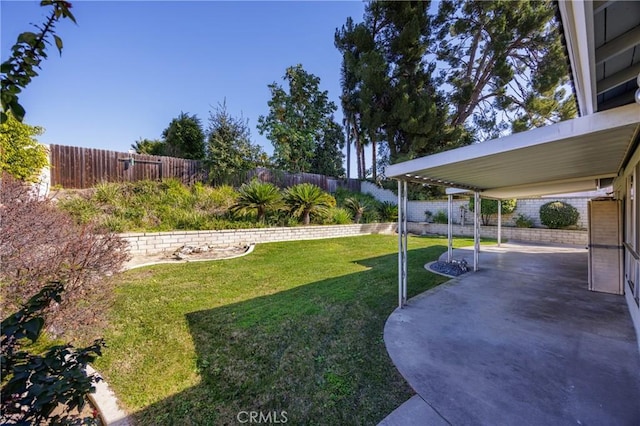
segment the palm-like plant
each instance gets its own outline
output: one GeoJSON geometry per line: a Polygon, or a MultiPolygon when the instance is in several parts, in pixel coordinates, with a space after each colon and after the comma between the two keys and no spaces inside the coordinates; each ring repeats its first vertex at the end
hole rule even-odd
{"type": "Polygon", "coordinates": [[[243,214],[256,212],[258,221],[263,222],[267,212],[276,210],[282,206],[282,195],[279,189],[271,183],[264,183],[255,179],[248,183],[243,184],[238,191],[238,198],[231,210],[243,214]]]}
{"type": "Polygon", "coordinates": [[[285,192],[284,198],[287,208],[292,215],[297,218],[303,217],[303,225],[308,225],[310,222],[311,215],[323,214],[327,213],[328,209],[336,205],[335,198],[325,192],[319,187],[315,185],[307,183],[302,183],[288,188],[285,192]]]}
{"type": "Polygon", "coordinates": [[[387,222],[397,221],[398,217],[398,209],[396,204],[386,201],[380,204],[378,209],[380,216],[381,220],[387,222]]]}
{"type": "Polygon", "coordinates": [[[359,223],[364,213],[369,207],[368,203],[367,203],[356,198],[347,198],[344,202],[344,207],[350,211],[351,211],[354,217],[354,222],[359,223]]]}

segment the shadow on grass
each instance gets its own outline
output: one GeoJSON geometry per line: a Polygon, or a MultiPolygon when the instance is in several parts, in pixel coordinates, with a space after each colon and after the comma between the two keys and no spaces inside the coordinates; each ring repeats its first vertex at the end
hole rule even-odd
{"type": "MultiPolygon", "coordinates": [[[[384,323],[397,304],[397,254],[356,261],[368,270],[321,281],[273,294],[213,309],[187,313],[186,318],[197,352],[197,363],[201,380],[199,384],[143,409],[134,415],[139,424],[245,424],[251,411],[260,412],[276,423],[286,419],[288,424],[303,425],[376,424],[414,393],[394,367],[387,354],[383,339],[384,323]]],[[[446,248],[443,244],[409,251],[408,262],[408,288],[410,297],[446,281],[444,277],[425,272],[423,264],[436,259],[446,248]]]]}

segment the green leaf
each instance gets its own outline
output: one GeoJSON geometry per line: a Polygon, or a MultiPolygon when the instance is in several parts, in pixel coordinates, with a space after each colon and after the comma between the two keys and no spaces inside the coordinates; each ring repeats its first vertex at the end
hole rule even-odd
{"type": "Polygon", "coordinates": [[[54,34],[54,38],[56,46],[60,54],[62,53],[63,44],[62,40],[59,36],[55,35],[54,34]]]}
{"type": "Polygon", "coordinates": [[[17,99],[15,99],[10,103],[9,108],[15,117],[19,122],[23,122],[24,116],[26,112],[24,108],[18,103],[17,99]]]}
{"type": "Polygon", "coordinates": [[[35,33],[31,32],[23,32],[18,36],[17,40],[17,44],[21,43],[25,43],[31,45],[35,43],[37,39],[37,35],[35,33]]]}
{"type": "Polygon", "coordinates": [[[12,65],[10,61],[4,61],[0,66],[0,73],[4,74],[8,73],[13,69],[12,65]]]}

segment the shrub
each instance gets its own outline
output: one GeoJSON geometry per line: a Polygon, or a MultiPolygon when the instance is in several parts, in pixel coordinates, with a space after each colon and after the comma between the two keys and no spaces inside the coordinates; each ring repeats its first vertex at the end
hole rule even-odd
{"type": "Polygon", "coordinates": [[[35,343],[41,335],[45,322],[43,315],[52,303],[61,303],[64,286],[60,283],[50,283],[23,305],[20,310],[2,320],[0,343],[2,356],[1,371],[2,379],[0,419],[3,424],[96,424],[91,417],[81,418],[82,408],[86,402],[85,395],[95,391],[94,384],[101,380],[98,376],[86,374],[87,364],[94,361],[101,353],[104,343],[100,338],[86,348],[75,348],[69,344],[50,347],[42,354],[31,353],[26,347],[35,343]]]}
{"type": "Polygon", "coordinates": [[[282,195],[277,187],[270,183],[263,183],[254,178],[250,183],[244,184],[239,189],[236,203],[231,210],[236,213],[245,214],[255,213],[259,222],[263,223],[267,213],[279,209],[282,204],[282,195]]]}
{"type": "Polygon", "coordinates": [[[2,285],[2,296],[0,306],[4,312],[13,312],[38,292],[50,281],[64,281],[67,295],[61,304],[55,304],[47,311],[48,331],[55,336],[65,333],[70,336],[80,329],[99,321],[113,292],[109,281],[103,278],[120,270],[124,261],[128,259],[126,248],[127,243],[114,234],[102,232],[98,224],[90,223],[80,226],[66,213],[49,200],[40,200],[31,195],[30,187],[5,175],[0,189],[0,214],[2,218],[0,225],[0,281],[2,285]]]}
{"type": "Polygon", "coordinates": [[[551,229],[558,229],[576,225],[579,218],[579,213],[576,208],[569,204],[561,201],[552,201],[541,206],[539,211],[541,223],[551,229]]]}
{"type": "Polygon", "coordinates": [[[96,185],[94,189],[94,193],[92,199],[100,203],[110,204],[114,205],[117,204],[121,197],[121,185],[115,183],[105,182],[101,182],[96,185]]]}
{"type": "Polygon", "coordinates": [[[39,144],[35,137],[42,134],[45,131],[40,127],[35,127],[19,122],[11,113],[7,113],[7,122],[0,124],[0,173],[6,172],[17,179],[33,182],[37,181],[40,172],[48,163],[48,157],[46,149],[43,145],[39,144]]]}
{"type": "Polygon", "coordinates": [[[523,214],[519,214],[515,219],[515,223],[516,227],[521,228],[529,228],[533,227],[534,223],[533,219],[523,214]]]}
{"type": "Polygon", "coordinates": [[[209,210],[213,213],[218,215],[225,214],[230,211],[230,210],[237,201],[238,193],[234,188],[228,185],[222,185],[222,186],[211,188],[203,195],[200,206],[204,209],[209,210]]]}
{"type": "Polygon", "coordinates": [[[433,221],[434,223],[443,224],[448,223],[448,216],[447,212],[443,210],[439,210],[433,217],[433,221]]]}
{"type": "Polygon", "coordinates": [[[338,188],[335,193],[335,197],[337,201],[338,206],[346,208],[351,211],[354,217],[354,221],[357,223],[361,222],[366,223],[377,222],[381,220],[380,208],[382,203],[376,199],[373,195],[366,193],[355,192],[342,188],[338,188]],[[362,206],[361,214],[358,216],[358,211],[362,206]]]}
{"type": "Polygon", "coordinates": [[[427,223],[431,223],[433,219],[433,214],[430,210],[426,210],[425,213],[425,220],[427,223]]]}
{"type": "MultiPolygon", "coordinates": [[[[489,225],[490,221],[493,216],[497,215],[498,211],[498,200],[490,199],[481,199],[481,219],[483,225],[489,225]]],[[[507,200],[501,200],[501,207],[502,214],[508,214],[513,213],[517,205],[517,199],[509,199],[507,200]]],[[[474,204],[475,202],[473,197],[471,197],[469,203],[469,211],[474,212],[474,204]]]]}
{"type": "Polygon", "coordinates": [[[369,210],[369,205],[366,201],[353,197],[354,198],[349,198],[345,199],[343,204],[346,209],[352,213],[353,217],[353,221],[359,224],[362,219],[364,213],[369,210]]]}
{"type": "Polygon", "coordinates": [[[330,210],[330,223],[335,224],[352,224],[352,219],[351,212],[344,208],[336,207],[330,210]]]}
{"type": "Polygon", "coordinates": [[[97,218],[101,212],[100,208],[91,200],[81,195],[77,195],[67,199],[59,200],[59,206],[69,214],[78,224],[86,224],[97,218]]]}
{"type": "Polygon", "coordinates": [[[373,207],[377,207],[380,202],[372,195],[368,193],[364,193],[351,191],[345,188],[337,188],[334,194],[336,201],[338,206],[344,206],[345,200],[349,198],[358,200],[359,202],[368,204],[368,205],[373,207]]]}
{"type": "Polygon", "coordinates": [[[389,202],[382,202],[379,207],[378,211],[380,215],[380,219],[385,222],[390,222],[397,221],[398,217],[398,208],[396,204],[389,202]]]}
{"type": "Polygon", "coordinates": [[[284,196],[284,200],[288,210],[294,218],[302,218],[303,225],[310,225],[310,220],[312,215],[326,215],[328,209],[336,206],[336,201],[334,197],[324,191],[318,186],[308,183],[302,183],[291,187],[286,190],[284,196]]]}

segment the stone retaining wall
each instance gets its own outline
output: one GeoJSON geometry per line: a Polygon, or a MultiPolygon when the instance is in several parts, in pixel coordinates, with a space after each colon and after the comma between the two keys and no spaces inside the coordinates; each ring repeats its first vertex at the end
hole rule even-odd
{"type": "Polygon", "coordinates": [[[184,245],[204,245],[221,246],[244,245],[262,243],[285,241],[319,239],[363,235],[385,233],[395,233],[397,229],[397,223],[373,223],[367,224],[316,226],[265,228],[209,231],[186,231],[143,233],[124,233],[119,236],[128,241],[131,254],[151,254],[175,250],[184,245]]]}
{"type": "MultiPolygon", "coordinates": [[[[581,230],[563,230],[540,228],[526,228],[506,227],[502,226],[502,240],[509,240],[545,243],[553,243],[584,246],[588,246],[588,232],[581,230]]],[[[447,224],[438,224],[419,222],[408,222],[408,231],[417,234],[426,234],[447,235],[447,224]]],[[[473,226],[467,226],[453,225],[453,235],[473,237],[473,226]]],[[[481,237],[497,239],[497,226],[481,226],[481,237]]]]}

